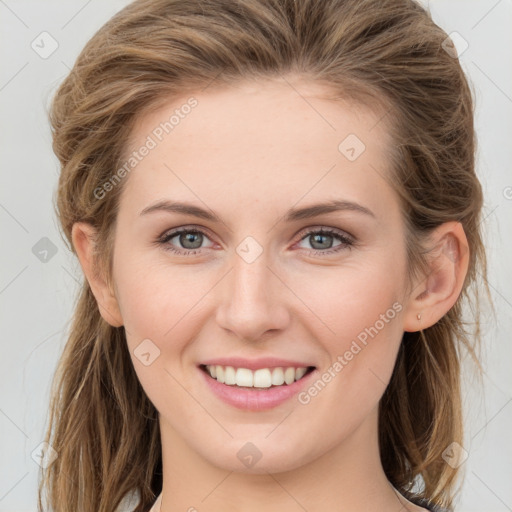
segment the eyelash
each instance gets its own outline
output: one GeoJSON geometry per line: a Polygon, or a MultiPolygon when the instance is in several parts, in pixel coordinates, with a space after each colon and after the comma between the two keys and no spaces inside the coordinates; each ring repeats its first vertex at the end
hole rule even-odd
{"type": "MultiPolygon", "coordinates": [[[[311,229],[303,234],[299,240],[300,242],[309,236],[313,234],[329,235],[334,237],[341,242],[337,247],[324,250],[312,249],[314,250],[309,250],[308,254],[319,255],[325,255],[340,252],[341,250],[348,249],[355,245],[355,241],[351,238],[332,228],[321,228],[319,229],[311,229]]],[[[196,254],[201,251],[201,248],[192,250],[178,250],[168,243],[173,238],[183,233],[187,233],[200,234],[208,238],[209,238],[206,232],[196,228],[181,228],[164,234],[156,240],[157,244],[164,246],[164,249],[182,256],[186,256],[196,254]]]]}

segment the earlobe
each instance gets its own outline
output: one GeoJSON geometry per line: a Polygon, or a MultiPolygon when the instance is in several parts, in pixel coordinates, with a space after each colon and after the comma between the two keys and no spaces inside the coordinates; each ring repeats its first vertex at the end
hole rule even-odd
{"type": "Polygon", "coordinates": [[[123,323],[118,303],[115,295],[99,272],[94,260],[94,248],[95,232],[94,228],[91,224],[83,222],[76,222],[72,228],[72,241],[83,271],[97,302],[100,313],[104,320],[114,327],[121,327],[123,323]]]}
{"type": "Polygon", "coordinates": [[[438,322],[454,305],[461,292],[469,265],[469,251],[467,239],[461,222],[450,221],[441,225],[431,235],[431,245],[432,249],[427,257],[429,261],[429,272],[415,287],[409,298],[409,302],[404,317],[404,331],[414,332],[428,328],[438,322]]]}

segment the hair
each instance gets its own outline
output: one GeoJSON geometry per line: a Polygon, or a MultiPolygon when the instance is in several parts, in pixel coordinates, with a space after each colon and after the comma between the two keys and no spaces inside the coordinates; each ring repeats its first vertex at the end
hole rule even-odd
{"type": "MultiPolygon", "coordinates": [[[[475,171],[475,140],[472,93],[459,61],[442,48],[448,35],[432,21],[430,14],[414,0],[186,0],[139,0],[128,5],[101,27],[80,53],[74,66],[56,92],[49,113],[53,136],[53,148],[61,165],[55,208],[68,248],[74,252],[71,234],[74,222],[89,222],[95,229],[95,270],[111,286],[113,240],[119,201],[125,179],[99,200],[95,192],[121,166],[136,120],[170,100],[213,83],[227,85],[248,79],[270,79],[292,74],[328,86],[334,97],[379,109],[392,137],[389,181],[397,191],[406,226],[407,270],[409,278],[427,271],[429,248],[424,244],[432,230],[449,220],[462,223],[467,239],[470,263],[458,301],[437,323],[421,331],[404,333],[391,379],[379,404],[379,442],[382,465],[389,482],[406,497],[419,498],[451,510],[460,471],[443,461],[443,452],[453,441],[463,445],[463,417],[461,403],[461,359],[469,353],[480,371],[480,273],[489,299],[486,258],[481,231],[482,189],[475,171]],[[463,321],[463,304],[470,306],[472,322],[463,321]]],[[[59,454],[40,479],[38,502],[41,511],[43,490],[53,511],[112,512],[131,492],[140,495],[135,512],[147,511],[162,488],[162,464],[158,413],[139,383],[128,351],[124,327],[113,327],[103,319],[86,278],[82,282],[67,340],[52,383],[49,423],[45,439],[59,454]]]]}

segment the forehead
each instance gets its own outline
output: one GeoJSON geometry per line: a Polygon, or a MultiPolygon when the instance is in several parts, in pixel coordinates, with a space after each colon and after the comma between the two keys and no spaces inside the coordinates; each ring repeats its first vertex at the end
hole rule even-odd
{"type": "Polygon", "coordinates": [[[308,200],[345,198],[373,204],[374,210],[385,209],[393,198],[382,177],[388,172],[390,139],[381,110],[376,110],[348,101],[325,99],[330,91],[323,85],[304,81],[268,80],[206,89],[171,99],[157,109],[140,117],[132,133],[126,159],[135,151],[140,155],[130,170],[123,197],[140,210],[150,201],[170,197],[204,202],[207,206],[228,207],[231,202],[238,207],[254,204],[274,206],[277,202],[290,206],[303,198],[308,200]],[[143,146],[151,147],[140,157],[143,146]]]}

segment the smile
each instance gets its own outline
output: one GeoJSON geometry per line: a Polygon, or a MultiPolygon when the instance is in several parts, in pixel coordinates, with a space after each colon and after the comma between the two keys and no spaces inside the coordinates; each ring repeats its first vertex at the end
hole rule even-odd
{"type": "Polygon", "coordinates": [[[251,369],[239,367],[216,365],[199,365],[199,369],[203,379],[210,391],[225,403],[236,408],[251,411],[262,411],[276,407],[299,393],[312,379],[318,371],[315,367],[280,367],[251,369]]]}
{"type": "Polygon", "coordinates": [[[204,370],[208,372],[211,377],[215,379],[220,383],[232,386],[263,389],[275,386],[289,385],[301,379],[308,371],[312,371],[315,367],[300,367],[296,368],[292,367],[261,368],[254,371],[246,368],[235,368],[232,366],[210,365],[203,365],[204,370]]]}

